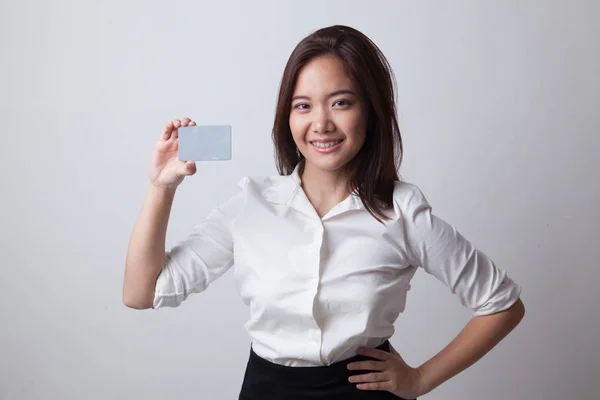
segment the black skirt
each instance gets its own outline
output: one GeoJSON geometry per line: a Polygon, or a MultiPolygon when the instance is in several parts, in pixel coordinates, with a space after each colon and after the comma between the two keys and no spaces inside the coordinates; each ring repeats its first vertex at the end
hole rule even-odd
{"type": "MultiPolygon", "coordinates": [[[[349,382],[348,378],[352,375],[367,373],[372,371],[348,370],[347,364],[354,361],[368,360],[371,358],[358,355],[347,360],[341,361],[328,366],[308,367],[293,367],[276,364],[262,358],[251,349],[241,390],[238,400],[302,400],[315,399],[338,400],[402,400],[388,391],[369,391],[357,389],[356,384],[349,382]]],[[[389,352],[389,342],[387,341],[377,348],[389,352]]]]}

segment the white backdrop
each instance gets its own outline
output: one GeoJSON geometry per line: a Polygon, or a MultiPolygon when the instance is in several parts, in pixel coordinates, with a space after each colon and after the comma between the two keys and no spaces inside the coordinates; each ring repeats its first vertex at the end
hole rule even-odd
{"type": "MultiPolygon", "coordinates": [[[[1,188],[0,399],[237,399],[250,344],[242,327],[248,313],[236,294],[232,273],[227,273],[203,294],[194,296],[178,309],[135,311],[122,306],[121,291],[127,243],[145,195],[151,151],[166,121],[187,115],[202,124],[232,124],[234,141],[232,162],[198,164],[198,174],[184,182],[176,197],[167,238],[169,247],[189,232],[193,224],[236,191],[236,182],[244,175],[276,174],[270,134],[278,85],[285,62],[296,43],[317,28],[336,23],[354,26],[372,38],[388,57],[397,75],[399,116],[405,144],[404,179],[420,186],[439,215],[453,224],[521,284],[527,312],[523,323],[483,360],[428,395],[426,399],[595,399],[600,372],[599,227],[600,72],[600,3],[595,1],[252,1],[4,1],[0,3],[1,188]]],[[[392,341],[410,364],[417,365],[434,355],[458,333],[472,315],[438,281],[419,271],[392,341]]]]}

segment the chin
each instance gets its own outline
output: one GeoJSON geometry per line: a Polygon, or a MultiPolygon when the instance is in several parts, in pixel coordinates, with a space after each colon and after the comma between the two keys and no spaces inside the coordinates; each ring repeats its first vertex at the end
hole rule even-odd
{"type": "Polygon", "coordinates": [[[324,172],[334,172],[339,170],[343,168],[348,165],[349,161],[342,160],[337,158],[333,159],[324,159],[320,157],[311,157],[305,159],[305,163],[310,165],[314,168],[324,172]]]}

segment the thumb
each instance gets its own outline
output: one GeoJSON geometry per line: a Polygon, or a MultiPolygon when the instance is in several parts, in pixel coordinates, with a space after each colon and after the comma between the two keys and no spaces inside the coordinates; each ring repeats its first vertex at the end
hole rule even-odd
{"type": "Polygon", "coordinates": [[[400,363],[406,367],[408,367],[408,365],[404,359],[396,350],[392,345],[390,342],[390,353],[394,355],[396,358],[400,360],[400,363]]]}
{"type": "Polygon", "coordinates": [[[178,173],[182,176],[187,176],[195,174],[197,170],[196,165],[194,161],[189,161],[185,162],[182,162],[178,167],[178,173]]]}
{"type": "Polygon", "coordinates": [[[401,357],[394,347],[393,347],[391,343],[389,343],[390,353],[391,353],[397,356],[401,357]]]}

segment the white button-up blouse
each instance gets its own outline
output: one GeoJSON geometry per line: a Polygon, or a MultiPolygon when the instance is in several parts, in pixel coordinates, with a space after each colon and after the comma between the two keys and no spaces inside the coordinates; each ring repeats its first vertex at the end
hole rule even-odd
{"type": "Polygon", "coordinates": [[[380,224],[366,209],[357,195],[352,194],[320,218],[303,191],[297,167],[292,175],[241,179],[239,192],[214,210],[184,239],[167,251],[165,264],[157,279],[153,309],[179,306],[190,294],[204,291],[209,284],[233,267],[239,295],[249,308],[249,318],[245,326],[256,354],[274,363],[290,366],[312,366],[327,365],[354,356],[358,347],[376,347],[393,335],[395,321],[404,308],[410,281],[419,267],[443,282],[465,307],[472,309],[475,315],[486,315],[507,309],[519,299],[521,288],[452,226],[435,215],[418,186],[404,182],[396,182],[393,197],[393,207],[386,212],[391,219],[380,224]]]}

